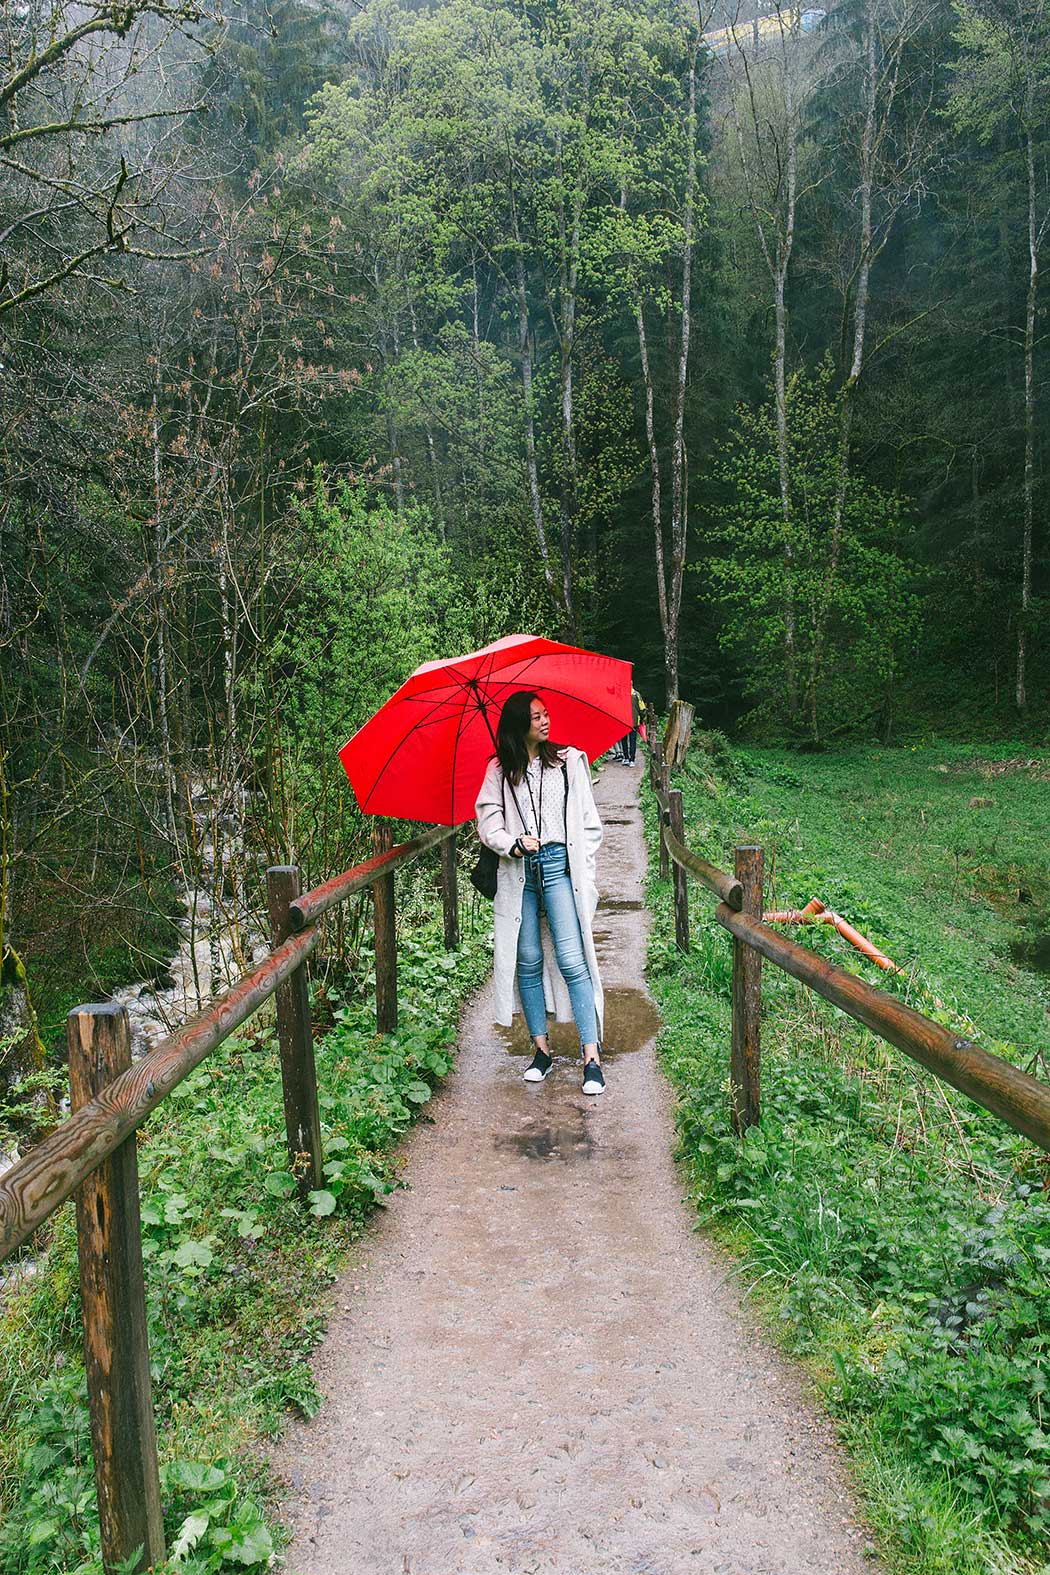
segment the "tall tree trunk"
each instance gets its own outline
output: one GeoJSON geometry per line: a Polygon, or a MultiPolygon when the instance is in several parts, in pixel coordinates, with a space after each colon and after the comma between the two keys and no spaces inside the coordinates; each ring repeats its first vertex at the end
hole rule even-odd
{"type": "MultiPolygon", "coordinates": [[[[663,531],[661,478],[659,452],[655,432],[653,379],[650,361],[642,295],[640,288],[635,291],[633,300],[645,399],[645,424],[651,476],[651,506],[658,600],[661,629],[666,649],[668,622],[666,572],[663,531]]],[[[627,206],[627,194],[625,186],[621,186],[620,207],[625,213],[627,206]]]]}
{"type": "Polygon", "coordinates": [[[1031,611],[1034,492],[1035,401],[1034,360],[1038,277],[1038,254],[1036,212],[1036,182],[1033,132],[1029,126],[1026,133],[1026,158],[1027,162],[1029,269],[1024,346],[1025,447],[1023,496],[1022,584],[1017,649],[1016,706],[1022,712],[1027,709],[1026,669],[1028,630],[1031,611]]]}
{"type": "Polygon", "coordinates": [[[642,299],[639,293],[635,299],[635,312],[645,396],[646,429],[651,471],[651,503],[654,538],[654,549],[661,630],[666,648],[668,632],[668,609],[663,527],[660,465],[658,447],[655,435],[653,382],[649,357],[642,299]]]}
{"type": "Polygon", "coordinates": [[[773,288],[775,337],[774,348],[774,393],[777,453],[783,534],[784,586],[782,604],[785,684],[789,719],[794,724],[798,715],[798,672],[795,579],[796,574],[788,417],[786,403],[786,287],[794,243],[798,164],[798,128],[795,80],[798,34],[781,19],[780,60],[783,88],[783,138],[778,143],[774,121],[768,120],[756,97],[746,51],[739,52],[750,105],[750,125],[757,143],[767,134],[773,139],[777,175],[775,188],[770,189],[764,157],[758,159],[756,172],[745,138],[735,92],[730,96],[730,111],[736,134],[746,197],[773,288]]]}
{"type": "MultiPolygon", "coordinates": [[[[478,473],[481,480],[482,495],[479,500],[481,507],[481,518],[485,517],[486,500],[484,488],[488,470],[486,463],[488,434],[484,376],[482,369],[480,323],[480,302],[477,269],[477,254],[472,255],[472,291],[471,334],[477,398],[477,421],[478,473]]],[[[464,447],[463,469],[464,479],[464,503],[465,515],[469,518],[467,498],[466,469],[466,451],[464,447]]],[[[473,553],[473,532],[468,532],[468,551],[473,553]]]]}
{"type": "MultiPolygon", "coordinates": [[[[385,323],[381,329],[379,337],[379,350],[382,366],[383,405],[388,447],[394,484],[396,510],[399,516],[403,510],[404,498],[403,479],[399,437],[393,411],[393,398],[390,374],[390,343],[392,339],[393,355],[395,362],[399,359],[399,346],[395,319],[390,340],[385,323]]],[[[377,297],[381,299],[382,285],[378,257],[373,263],[373,274],[377,297]]]]}
{"type": "Polygon", "coordinates": [[[562,430],[562,452],[564,472],[561,493],[561,544],[563,587],[563,596],[572,639],[576,637],[575,596],[571,568],[573,559],[574,529],[577,511],[576,452],[573,424],[572,311],[570,321],[562,341],[560,370],[562,430]]]}
{"type": "Polygon", "coordinates": [[[533,380],[532,349],[524,262],[516,202],[512,188],[511,193],[512,232],[515,249],[515,283],[518,320],[518,339],[525,412],[526,465],[533,525],[545,580],[554,605],[560,606],[565,622],[565,632],[568,637],[570,620],[569,610],[563,599],[563,589],[556,583],[545,528],[541,493],[539,486],[535,431],[535,406],[533,380]]]}
{"type": "MultiPolygon", "coordinates": [[[[582,189],[578,183],[573,191],[571,217],[566,223],[564,192],[566,186],[560,130],[555,140],[562,193],[558,214],[559,236],[559,308],[557,325],[559,344],[559,368],[561,419],[562,479],[560,509],[563,596],[571,639],[576,642],[577,629],[572,572],[574,533],[578,501],[578,482],[573,403],[573,361],[575,345],[582,189]]],[[[563,99],[563,111],[568,111],[563,99]]]]}
{"type": "Polygon", "coordinates": [[[687,165],[684,201],[681,312],[681,327],[675,395],[675,415],[671,459],[671,502],[670,525],[671,570],[667,601],[667,621],[665,643],[665,681],[667,706],[679,697],[679,623],[688,531],[688,475],[684,425],[691,329],[691,285],[694,239],[696,182],[696,70],[697,48],[693,45],[689,73],[689,106],[687,120],[687,165]]]}
{"type": "MultiPolygon", "coordinates": [[[[442,541],[446,540],[446,530],[440,476],[436,453],[433,425],[428,406],[424,414],[424,427],[434,500],[435,512],[442,541]]],[[[409,295],[410,320],[413,346],[418,356],[420,350],[416,311],[413,297],[409,295]]]]}
{"type": "Polygon", "coordinates": [[[846,497],[850,475],[852,428],[855,392],[863,367],[873,245],[872,200],[876,134],[877,82],[873,0],[866,1],[864,24],[865,78],[865,115],[859,162],[860,232],[859,263],[854,308],[852,356],[850,370],[841,393],[840,419],[836,485],[828,558],[815,627],[808,686],[807,705],[811,736],[815,744],[820,741],[818,692],[823,667],[831,605],[841,556],[846,497]]]}
{"type": "Polygon", "coordinates": [[[153,540],[152,545],[156,617],[156,644],[155,683],[162,778],[162,818],[166,835],[177,858],[179,854],[176,803],[177,787],[170,717],[168,610],[169,591],[163,521],[163,497],[157,392],[155,388],[151,411],[151,426],[153,477],[153,540]]]}
{"type": "Polygon", "coordinates": [[[774,372],[779,480],[783,526],[783,549],[785,581],[783,603],[785,675],[789,718],[794,723],[798,710],[797,643],[795,588],[795,556],[788,425],[786,399],[786,284],[793,247],[797,183],[797,137],[789,66],[785,73],[786,112],[789,138],[786,178],[786,205],[784,229],[777,242],[774,278],[775,330],[774,372]]]}

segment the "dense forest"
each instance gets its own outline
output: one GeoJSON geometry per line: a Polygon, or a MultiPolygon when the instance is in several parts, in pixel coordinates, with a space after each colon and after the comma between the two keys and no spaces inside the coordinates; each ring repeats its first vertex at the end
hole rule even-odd
{"type": "Polygon", "coordinates": [[[635,660],[638,685],[658,707],[681,693],[711,725],[810,748],[942,731],[1045,739],[1047,726],[1046,319],[1039,274],[1050,225],[1050,6],[1043,0],[846,0],[824,9],[697,13],[670,0],[452,0],[442,5],[248,0],[222,15],[203,0],[4,0],[0,91],[0,487],[0,1068],[15,1108],[35,1108],[49,1081],[44,1052],[73,999],[164,966],[183,924],[210,941],[211,980],[252,950],[260,865],[292,858],[319,878],[350,861],[365,836],[335,756],[339,745],[415,664],[522,628],[551,633],[635,660]]]}

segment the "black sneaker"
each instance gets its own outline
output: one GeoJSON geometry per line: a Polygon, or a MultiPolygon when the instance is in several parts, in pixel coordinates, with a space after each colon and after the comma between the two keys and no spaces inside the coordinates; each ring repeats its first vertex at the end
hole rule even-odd
{"type": "Polygon", "coordinates": [[[553,1057],[536,1048],[533,1060],[523,1074],[525,1081],[536,1083],[543,1081],[552,1069],[553,1065],[553,1057]]]}
{"type": "Polygon", "coordinates": [[[605,1091],[605,1081],[602,1069],[598,1061],[593,1059],[585,1063],[582,1091],[585,1095],[599,1095],[605,1091]]]}

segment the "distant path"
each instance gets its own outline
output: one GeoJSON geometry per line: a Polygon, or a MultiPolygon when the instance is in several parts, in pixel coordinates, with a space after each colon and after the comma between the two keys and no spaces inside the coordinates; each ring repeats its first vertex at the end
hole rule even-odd
{"type": "Polygon", "coordinates": [[[556,1038],[565,1053],[544,1085],[523,1084],[524,1029],[494,1030],[489,986],[464,1013],[458,1072],[430,1106],[436,1124],[420,1127],[409,1146],[409,1191],[398,1195],[334,1295],[334,1314],[315,1366],[326,1403],[314,1422],[292,1426],[275,1459],[292,1487],[288,1511],[298,1530],[286,1567],[298,1575],[838,1575],[871,1572],[827,1426],[806,1403],[798,1377],[764,1342],[730,1279],[730,1264],[693,1232],[672,1160],[671,1099],[653,1055],[656,1016],[641,981],[648,919],[641,905],[646,858],[636,794],[642,769],[609,765],[596,790],[607,838],[599,857],[599,885],[605,896],[596,921],[608,994],[608,1092],[596,1099],[582,1097],[573,1030],[556,1038]]]}

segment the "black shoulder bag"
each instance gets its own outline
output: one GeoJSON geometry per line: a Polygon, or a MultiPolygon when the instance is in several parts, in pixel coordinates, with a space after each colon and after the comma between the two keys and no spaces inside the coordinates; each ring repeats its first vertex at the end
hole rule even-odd
{"type": "MultiPolygon", "coordinates": [[[[499,856],[488,845],[482,844],[476,864],[469,877],[471,883],[480,894],[489,900],[494,900],[498,881],[499,856]]],[[[563,814],[567,824],[568,781],[567,765],[563,762],[562,767],[564,790],[563,814]]],[[[506,818],[505,795],[505,778],[501,777],[501,793],[503,797],[504,819],[506,818]]],[[[515,804],[518,809],[519,820],[524,824],[514,793],[515,804]]]]}
{"type": "MultiPolygon", "coordinates": [[[[497,853],[486,845],[482,843],[476,864],[469,877],[471,883],[481,896],[490,901],[494,900],[497,888],[499,860],[497,853]]],[[[501,773],[501,793],[503,797],[504,817],[506,819],[505,800],[505,781],[501,773]]]]}

